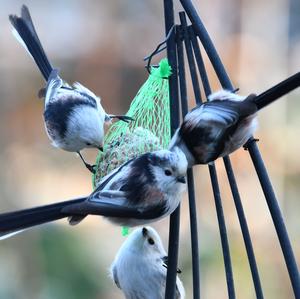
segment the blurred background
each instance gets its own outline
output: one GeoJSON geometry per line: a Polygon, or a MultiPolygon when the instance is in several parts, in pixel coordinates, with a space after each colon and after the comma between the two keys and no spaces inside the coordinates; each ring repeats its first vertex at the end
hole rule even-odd
{"type": "MultiPolygon", "coordinates": [[[[150,53],[164,37],[163,0],[67,1],[48,1],[26,0],[43,45],[53,65],[60,68],[63,78],[69,82],[79,81],[101,96],[104,108],[115,114],[126,112],[128,106],[147,76],[142,58],[150,53]]],[[[12,36],[8,15],[12,13],[19,14],[23,1],[16,0],[10,1],[0,0],[0,164],[0,211],[4,212],[73,198],[90,193],[92,189],[91,177],[77,156],[51,147],[43,126],[43,102],[37,98],[37,92],[44,84],[42,77],[30,57],[12,36]]],[[[121,293],[108,276],[108,269],[117,251],[124,240],[119,228],[98,217],[89,217],[78,226],[70,228],[65,220],[35,228],[17,236],[0,242],[0,299],[81,299],[85,298],[94,299],[123,298],[121,293]]],[[[231,0],[194,1],[194,2],[236,87],[240,87],[240,93],[261,92],[290,75],[300,70],[300,2],[296,0],[251,1],[231,0]]],[[[299,140],[300,110],[299,91],[295,91],[265,109],[259,116],[260,125],[255,137],[260,139],[259,146],[277,194],[298,263],[300,259],[300,199],[300,144],[299,140]]],[[[247,152],[241,149],[231,156],[254,246],[263,288],[266,298],[294,298],[280,248],[260,186],[247,152]]],[[[200,166],[195,169],[199,228],[202,298],[228,298],[216,215],[207,167],[200,166]]],[[[240,229],[222,161],[217,161],[217,165],[228,230],[237,298],[254,298],[255,296],[240,229]]],[[[181,276],[187,292],[187,298],[191,298],[192,283],[188,204],[185,198],[182,205],[180,254],[179,267],[183,270],[181,276]]],[[[153,224],[160,234],[166,247],[168,238],[168,219],[153,224]]],[[[94,162],[97,153],[93,150],[88,150],[83,153],[90,162],[94,162]]],[[[214,90],[221,88],[210,71],[214,90]]],[[[189,90],[191,108],[194,104],[193,94],[189,90]]],[[[182,9],[176,0],[176,11],[182,9]]]]}

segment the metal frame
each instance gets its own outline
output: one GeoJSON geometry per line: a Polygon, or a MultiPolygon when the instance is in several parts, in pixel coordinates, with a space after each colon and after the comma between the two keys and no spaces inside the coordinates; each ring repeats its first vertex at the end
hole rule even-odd
{"type": "MultiPolygon", "coordinates": [[[[211,93],[210,86],[200,48],[203,47],[208,56],[222,87],[229,90],[235,90],[217,52],[191,0],[179,0],[185,12],[179,12],[180,24],[176,26],[167,42],[167,57],[174,73],[169,77],[171,112],[171,129],[172,135],[179,124],[179,110],[184,116],[187,112],[187,100],[183,42],[185,47],[190,75],[197,105],[202,103],[198,73],[200,78],[206,97],[211,93]],[[186,13],[192,25],[187,25],[186,13]]],[[[296,262],[281,212],[271,183],[258,148],[254,138],[251,138],[245,146],[250,155],[266,199],[282,250],[293,289],[295,298],[300,299],[300,279],[296,262]]],[[[249,231],[241,199],[229,157],[225,157],[223,160],[242,232],[256,295],[258,299],[264,298],[253,248],[249,231]]],[[[235,293],[232,266],[226,227],[216,169],[214,165],[208,165],[209,169],[220,232],[228,293],[228,298],[235,299],[235,293]]],[[[200,273],[196,207],[194,187],[193,170],[188,170],[188,188],[191,232],[193,273],[193,298],[200,299],[200,273]]],[[[175,299],[176,275],[178,252],[180,215],[180,207],[170,216],[169,245],[169,264],[167,278],[165,299],[175,299]]],[[[174,25],[174,13],[173,0],[164,0],[165,27],[166,36],[174,25]]]]}

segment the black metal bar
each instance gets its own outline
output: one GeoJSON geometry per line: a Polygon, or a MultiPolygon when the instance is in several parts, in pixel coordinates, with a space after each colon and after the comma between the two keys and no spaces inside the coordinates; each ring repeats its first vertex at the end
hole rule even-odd
{"type": "MultiPolygon", "coordinates": [[[[188,181],[188,194],[189,202],[190,224],[191,240],[192,262],[193,284],[193,299],[200,299],[200,269],[199,254],[197,220],[197,211],[195,197],[195,193],[193,173],[193,169],[188,169],[187,175],[188,181]]],[[[183,117],[187,114],[188,110],[188,105],[186,85],[185,74],[185,69],[183,47],[182,41],[179,35],[180,32],[177,31],[177,49],[178,65],[180,88],[180,93],[182,112],[183,117]]]]}
{"type": "Polygon", "coordinates": [[[167,46],[165,46],[162,48],[160,48],[161,44],[159,44],[155,50],[154,51],[154,52],[149,55],[143,58],[145,59],[142,60],[146,61],[150,59],[153,55],[156,55],[160,53],[165,50],[166,50],[167,46]]]}
{"type": "MultiPolygon", "coordinates": [[[[169,232],[168,257],[169,260],[167,272],[165,299],[175,299],[176,289],[177,263],[178,259],[179,236],[180,222],[180,206],[170,215],[169,232]]],[[[171,114],[171,134],[173,135],[175,131],[179,125],[179,106],[178,85],[177,66],[176,43],[176,32],[173,31],[170,37],[167,41],[167,55],[169,63],[172,69],[172,74],[169,78],[170,112],[171,114]]],[[[174,24],[174,13],[173,0],[164,0],[165,33],[167,34],[174,24]]]]}
{"type": "Polygon", "coordinates": [[[191,0],[180,0],[181,3],[188,16],[191,21],[192,25],[194,28],[195,32],[199,37],[202,42],[202,44],[207,53],[212,64],[216,72],[223,87],[225,87],[231,90],[229,87],[231,84],[230,79],[225,69],[217,52],[214,47],[212,42],[193,4],[191,0]]]}
{"type": "Polygon", "coordinates": [[[222,246],[223,255],[225,267],[225,271],[228,291],[228,298],[231,299],[235,298],[235,293],[233,276],[232,269],[230,253],[227,234],[226,227],[223,210],[220,193],[217,175],[216,169],[214,164],[209,166],[209,170],[211,178],[211,182],[214,196],[217,215],[220,233],[222,246]]]}
{"type": "Polygon", "coordinates": [[[188,169],[187,175],[188,181],[188,189],[189,207],[190,219],[191,241],[192,260],[193,282],[193,299],[200,299],[200,265],[198,235],[197,214],[197,210],[195,197],[194,178],[192,169],[188,169]]]}
{"type": "MultiPolygon", "coordinates": [[[[238,216],[246,249],[251,272],[256,294],[257,299],[263,299],[263,294],[254,253],[250,235],[242,204],[236,181],[234,175],[229,157],[224,157],[223,159],[225,166],[234,201],[238,216]]],[[[193,46],[195,57],[198,65],[198,69],[202,80],[206,96],[208,96],[211,92],[211,90],[207,74],[203,60],[198,42],[191,26],[189,28],[189,33],[193,46]]]]}
{"type": "Polygon", "coordinates": [[[282,215],[270,180],[265,167],[260,153],[256,143],[255,139],[251,138],[247,144],[247,148],[250,154],[265,196],[276,230],[283,253],[289,274],[296,299],[300,299],[300,279],[297,265],[290,241],[288,235],[282,215]]]}
{"type": "Polygon", "coordinates": [[[194,33],[193,28],[192,26],[188,26],[188,30],[189,36],[191,40],[198,69],[202,82],[204,90],[206,97],[211,94],[211,89],[208,78],[204,63],[199,45],[196,37],[194,33]]]}
{"type": "Polygon", "coordinates": [[[169,38],[170,38],[174,28],[175,28],[175,26],[174,24],[168,32],[166,37],[164,41],[162,41],[150,55],[144,58],[144,61],[148,60],[146,68],[149,74],[151,74],[150,70],[151,68],[151,63],[153,56],[157,55],[157,54],[166,49],[167,49],[167,46],[166,46],[161,49],[159,48],[163,45],[166,44],[169,38]]]}
{"type": "MultiPolygon", "coordinates": [[[[281,246],[287,267],[294,292],[295,298],[300,299],[300,282],[298,268],[285,226],[284,221],[280,221],[282,218],[281,212],[276,199],[275,194],[259,151],[255,142],[248,142],[247,146],[252,160],[255,166],[259,178],[264,177],[260,181],[262,187],[265,195],[281,246]]],[[[195,31],[199,37],[214,68],[222,87],[230,90],[234,89],[218,54],[210,38],[191,1],[192,0],[179,0],[185,9],[191,21],[195,31]]]]}
{"type": "MultiPolygon", "coordinates": [[[[225,271],[228,291],[228,295],[230,299],[234,299],[235,297],[234,283],[232,269],[227,233],[225,221],[221,199],[216,170],[214,165],[209,165],[209,169],[214,196],[218,221],[224,261],[225,271]]],[[[199,83],[197,75],[195,63],[190,39],[189,38],[186,19],[184,12],[180,12],[180,17],[183,35],[186,47],[186,50],[189,64],[193,87],[195,95],[196,103],[200,105],[202,101],[201,99],[199,83]]]]}
{"type": "Polygon", "coordinates": [[[184,12],[180,12],[179,15],[182,27],[184,41],[188,60],[190,71],[193,86],[195,97],[196,103],[200,103],[202,102],[201,93],[199,82],[196,69],[195,62],[192,50],[190,41],[187,30],[187,24],[186,17],[184,12]]]}
{"type": "Polygon", "coordinates": [[[178,69],[180,92],[181,103],[182,113],[182,117],[183,117],[188,113],[188,109],[187,88],[186,83],[185,70],[184,53],[183,42],[181,38],[182,34],[182,31],[181,26],[177,26],[176,29],[177,34],[176,38],[177,50],[178,65],[178,69]]]}
{"type": "Polygon", "coordinates": [[[228,179],[233,197],[239,221],[241,228],[244,241],[247,254],[255,290],[257,299],[262,299],[264,298],[260,280],[254,252],[250,235],[240,196],[232,167],[229,157],[228,156],[223,158],[224,163],[226,170],[228,179]]]}

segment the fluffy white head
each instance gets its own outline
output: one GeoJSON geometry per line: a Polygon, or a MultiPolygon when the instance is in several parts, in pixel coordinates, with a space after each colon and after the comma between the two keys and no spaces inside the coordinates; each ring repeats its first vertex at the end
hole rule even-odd
{"type": "Polygon", "coordinates": [[[80,105],[82,106],[76,107],[72,113],[72,115],[69,119],[67,130],[63,143],[60,147],[68,151],[77,152],[85,148],[103,148],[104,130],[104,119],[105,115],[101,113],[93,107],[80,105]]]}
{"type": "MultiPolygon", "coordinates": [[[[152,228],[148,226],[134,230],[120,248],[114,261],[110,269],[111,276],[117,285],[124,293],[127,299],[139,298],[150,299],[163,299],[165,294],[165,287],[167,270],[164,266],[163,258],[166,256],[166,252],[162,244],[162,242],[157,232],[152,228]]],[[[184,289],[181,282],[177,276],[178,299],[184,299],[184,289]]]]}
{"type": "Polygon", "coordinates": [[[172,151],[166,150],[162,150],[153,152],[153,156],[157,158],[157,164],[151,165],[152,169],[152,173],[154,174],[157,184],[158,188],[171,195],[177,196],[181,194],[186,188],[186,175],[188,163],[185,154],[177,147],[172,151]]]}
{"type": "Polygon", "coordinates": [[[146,227],[141,227],[134,230],[123,244],[118,253],[118,256],[121,256],[123,258],[128,254],[136,254],[138,258],[146,258],[147,255],[149,258],[162,257],[166,255],[166,253],[159,235],[153,228],[149,226],[144,226],[146,227]]]}

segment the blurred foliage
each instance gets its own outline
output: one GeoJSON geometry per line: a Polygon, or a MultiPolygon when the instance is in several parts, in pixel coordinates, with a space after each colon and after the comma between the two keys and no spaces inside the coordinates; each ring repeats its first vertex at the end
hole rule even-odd
{"type": "Polygon", "coordinates": [[[85,248],[81,242],[79,236],[76,236],[72,233],[59,229],[45,230],[41,235],[37,243],[41,251],[41,266],[44,270],[44,280],[43,284],[45,287],[43,291],[43,298],[58,298],[69,299],[96,298],[96,295],[100,290],[105,288],[102,282],[101,276],[103,275],[94,263],[94,257],[86,252],[85,248]]]}

